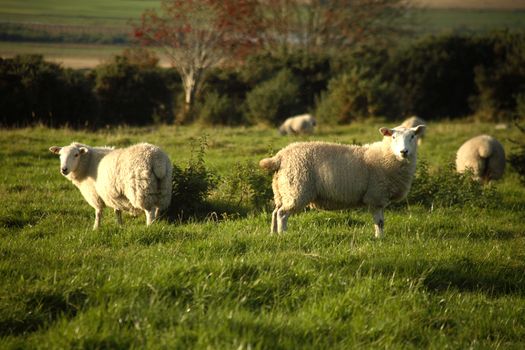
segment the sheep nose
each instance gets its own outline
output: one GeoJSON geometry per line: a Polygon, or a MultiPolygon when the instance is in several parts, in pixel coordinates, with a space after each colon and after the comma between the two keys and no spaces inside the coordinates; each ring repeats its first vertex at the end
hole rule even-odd
{"type": "Polygon", "coordinates": [[[400,151],[401,154],[403,158],[407,158],[408,156],[408,149],[404,149],[400,151]]]}
{"type": "Polygon", "coordinates": [[[61,170],[62,174],[66,175],[68,172],[68,171],[67,167],[65,167],[61,168],[61,170]]]}

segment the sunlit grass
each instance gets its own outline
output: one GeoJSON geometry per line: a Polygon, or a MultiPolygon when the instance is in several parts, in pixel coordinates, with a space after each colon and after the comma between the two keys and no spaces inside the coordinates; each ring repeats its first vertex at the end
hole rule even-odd
{"type": "MultiPolygon", "coordinates": [[[[341,212],[308,211],[291,217],[287,234],[269,235],[270,213],[257,211],[216,221],[216,216],[180,222],[162,221],[146,229],[144,217],[124,216],[124,227],[118,227],[108,209],[100,231],[91,231],[94,214],[77,189],[58,173],[58,160],[47,150],[50,145],[65,145],[74,140],[94,145],[125,146],[142,140],[160,145],[178,165],[190,159],[191,143],[207,134],[206,166],[219,175],[227,175],[236,162],[255,161],[298,139],[278,136],[276,131],[263,128],[209,128],[162,126],[146,128],[116,128],[90,132],[40,127],[0,131],[0,311],[0,348],[256,348],[275,349],[320,348],[522,348],[525,340],[525,191],[510,168],[496,189],[503,196],[500,205],[488,208],[459,207],[427,208],[415,205],[386,210],[385,240],[374,240],[371,215],[364,209],[341,212]]],[[[433,170],[446,166],[463,140],[479,133],[491,133],[509,149],[509,138],[518,138],[517,130],[494,130],[491,124],[453,123],[430,123],[420,154],[433,170]]],[[[317,135],[301,138],[365,143],[381,139],[377,128],[390,123],[372,122],[340,127],[322,127],[317,135]]]]}

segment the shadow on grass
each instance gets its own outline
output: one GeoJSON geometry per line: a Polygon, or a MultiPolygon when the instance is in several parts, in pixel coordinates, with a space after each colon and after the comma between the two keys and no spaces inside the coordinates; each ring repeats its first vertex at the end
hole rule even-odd
{"type": "Polygon", "coordinates": [[[480,292],[491,296],[512,295],[525,296],[525,265],[512,266],[487,262],[477,262],[467,257],[462,257],[451,261],[436,263],[436,261],[424,260],[400,262],[386,261],[362,267],[362,271],[367,271],[371,273],[380,272],[386,275],[393,275],[420,280],[421,285],[431,292],[438,292],[453,289],[463,292],[480,292]]]}
{"type": "MultiPolygon", "coordinates": [[[[8,314],[4,317],[0,317],[0,336],[19,335],[30,333],[49,326],[60,317],[74,318],[87,299],[87,294],[80,290],[76,290],[66,294],[56,291],[37,291],[25,296],[21,296],[23,305],[21,312],[8,314]]],[[[10,311],[6,310],[2,313],[10,311]]]]}

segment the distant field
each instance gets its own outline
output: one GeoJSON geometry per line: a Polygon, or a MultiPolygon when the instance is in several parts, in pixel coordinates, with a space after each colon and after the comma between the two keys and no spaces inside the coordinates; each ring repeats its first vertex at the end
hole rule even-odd
{"type": "Polygon", "coordinates": [[[421,31],[421,34],[451,32],[466,33],[485,33],[494,30],[500,29],[521,30],[525,30],[525,10],[489,10],[481,9],[477,10],[469,9],[430,9],[425,9],[413,10],[412,15],[416,23],[416,30],[421,31]]]}
{"type": "MultiPolygon", "coordinates": [[[[0,0],[0,56],[5,57],[26,53],[42,53],[46,59],[62,62],[66,66],[75,68],[84,67],[92,67],[111,56],[122,51],[129,43],[129,35],[131,27],[131,21],[139,19],[140,15],[145,9],[159,7],[160,0],[94,0],[79,2],[72,2],[64,0],[28,0],[24,1],[0,0]]],[[[455,1],[419,0],[425,8],[412,10],[407,16],[415,23],[415,31],[418,36],[443,33],[484,33],[503,28],[514,30],[525,30],[525,0],[510,1],[496,1],[500,5],[499,9],[494,9],[495,1],[464,1],[458,6],[455,1]],[[447,4],[454,5],[454,9],[448,8],[447,4]]]]}
{"type": "MultiPolygon", "coordinates": [[[[49,43],[26,43],[0,42],[0,55],[3,57],[12,57],[22,54],[43,54],[46,60],[60,64],[65,67],[77,69],[86,68],[92,68],[100,64],[110,60],[116,55],[122,54],[124,49],[129,46],[123,45],[108,45],[86,44],[71,44],[49,43]]],[[[165,67],[169,66],[169,61],[161,58],[160,65],[165,67]]]]}
{"type": "Polygon", "coordinates": [[[138,19],[141,13],[148,8],[155,8],[159,6],[160,1],[156,0],[100,0],[78,1],[56,0],[0,0],[0,22],[32,23],[69,24],[99,25],[126,26],[129,19],[138,19]]]}
{"type": "Polygon", "coordinates": [[[414,0],[414,2],[422,6],[430,7],[435,8],[454,8],[477,9],[525,9],[525,0],[464,0],[460,1],[454,0],[414,0]]]}

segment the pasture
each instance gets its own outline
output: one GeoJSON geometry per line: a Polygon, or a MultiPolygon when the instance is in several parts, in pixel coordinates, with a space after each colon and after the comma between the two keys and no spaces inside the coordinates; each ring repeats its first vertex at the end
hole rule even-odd
{"type": "MultiPolygon", "coordinates": [[[[207,134],[206,166],[224,179],[238,163],[255,162],[296,139],[278,136],[276,131],[261,127],[239,128],[217,128],[161,126],[146,128],[115,128],[91,132],[39,127],[0,131],[0,327],[0,348],[210,348],[239,349],[460,348],[524,348],[525,336],[525,189],[509,166],[503,180],[494,185],[501,200],[485,208],[473,204],[427,207],[407,202],[386,211],[385,239],[375,241],[371,216],[365,209],[331,212],[309,211],[290,218],[288,233],[269,236],[270,212],[251,210],[244,214],[218,212],[203,219],[173,222],[161,221],[146,229],[143,218],[124,217],[124,226],[118,227],[109,208],[99,231],[91,231],[95,211],[86,203],[77,189],[59,174],[59,160],[47,150],[50,145],[67,145],[73,140],[89,144],[125,146],[142,140],[160,145],[180,167],[191,157],[191,141],[207,134]]],[[[517,129],[495,130],[493,125],[464,122],[431,123],[419,154],[433,172],[448,166],[462,142],[475,134],[488,133],[502,141],[508,153],[512,150],[509,138],[519,139],[517,129]]],[[[299,138],[365,143],[381,139],[377,129],[385,123],[373,121],[341,127],[322,127],[316,135],[299,138]]],[[[221,193],[211,193],[210,202],[223,200],[221,193]]]]}

